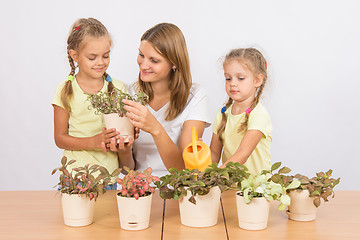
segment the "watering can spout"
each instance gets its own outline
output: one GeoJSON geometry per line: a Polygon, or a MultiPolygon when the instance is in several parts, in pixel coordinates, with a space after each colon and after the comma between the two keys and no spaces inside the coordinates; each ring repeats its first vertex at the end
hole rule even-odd
{"type": "Polygon", "coordinates": [[[195,127],[191,127],[191,134],[192,142],[188,144],[185,148],[183,152],[183,157],[185,165],[185,168],[192,170],[193,169],[198,169],[201,171],[203,171],[212,163],[211,158],[211,152],[209,147],[203,142],[198,140],[198,137],[197,132],[195,127]]]}

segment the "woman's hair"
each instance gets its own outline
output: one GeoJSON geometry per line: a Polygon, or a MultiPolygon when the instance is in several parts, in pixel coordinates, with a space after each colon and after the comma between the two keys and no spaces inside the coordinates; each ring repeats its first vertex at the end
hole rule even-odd
{"type": "MultiPolygon", "coordinates": [[[[70,50],[74,50],[79,51],[84,45],[87,42],[83,40],[87,37],[93,37],[95,38],[108,37],[111,43],[111,38],[105,26],[99,21],[93,18],[81,18],[76,21],[73,25],[70,31],[67,41],[67,49],[68,59],[71,69],[69,74],[69,78],[73,79],[75,72],[76,67],[74,61],[69,53],[70,50]]],[[[69,105],[69,101],[71,98],[73,93],[72,84],[71,80],[68,80],[65,84],[62,90],[61,95],[61,100],[65,108],[69,111],[71,110],[69,105]]],[[[113,90],[114,86],[111,81],[108,84],[108,91],[110,92],[113,90]]],[[[109,75],[105,71],[104,78],[105,78],[109,75]]]]}
{"type": "MultiPolygon", "coordinates": [[[[239,62],[240,64],[244,64],[252,73],[256,78],[259,74],[263,74],[263,80],[262,85],[257,88],[256,94],[254,99],[250,107],[252,111],[255,108],[259,102],[262,93],[267,79],[267,63],[264,57],[261,52],[254,48],[242,48],[238,49],[231,50],[226,56],[223,65],[224,65],[231,61],[235,60],[239,62]]],[[[217,134],[221,142],[223,141],[222,137],[221,137],[224,131],[226,126],[227,118],[224,111],[222,111],[222,116],[221,121],[217,130],[217,134]]],[[[251,111],[246,111],[245,115],[245,119],[238,129],[238,132],[243,132],[241,131],[247,130],[248,121],[249,117],[251,111]]],[[[227,110],[231,105],[233,103],[233,99],[229,98],[226,104],[224,105],[227,110]]]]}
{"type": "MultiPolygon", "coordinates": [[[[170,99],[170,105],[167,111],[167,115],[165,119],[168,121],[172,120],[178,116],[183,110],[187,102],[192,84],[192,80],[190,70],[190,66],[188,53],[185,39],[180,29],[176,25],[169,23],[160,23],[149,29],[145,32],[141,38],[141,41],[145,40],[150,43],[159,54],[168,60],[175,68],[172,69],[169,83],[169,88],[171,92],[170,99]]],[[[138,81],[137,84],[140,90],[148,94],[150,101],[154,96],[153,90],[151,84],[151,83],[141,81],[139,73],[138,81]]]]}

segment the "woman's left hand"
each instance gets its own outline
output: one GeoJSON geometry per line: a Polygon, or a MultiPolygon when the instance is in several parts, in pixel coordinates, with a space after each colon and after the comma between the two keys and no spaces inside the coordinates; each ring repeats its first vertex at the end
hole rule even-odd
{"type": "Polygon", "coordinates": [[[129,119],[133,126],[138,128],[153,135],[153,134],[157,134],[159,127],[160,123],[157,120],[150,112],[147,107],[144,106],[139,103],[125,99],[122,101],[127,105],[123,108],[127,111],[126,115],[129,119]]]}

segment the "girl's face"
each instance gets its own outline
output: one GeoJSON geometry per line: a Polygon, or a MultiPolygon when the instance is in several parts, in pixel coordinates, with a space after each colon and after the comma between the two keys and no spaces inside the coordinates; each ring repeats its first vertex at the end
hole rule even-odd
{"type": "Polygon", "coordinates": [[[254,76],[254,74],[250,71],[246,65],[242,63],[235,59],[229,61],[224,64],[224,73],[226,81],[226,86],[225,86],[228,96],[234,100],[234,102],[243,103],[247,103],[251,104],[255,97],[256,90],[262,83],[262,75],[254,76]]]}
{"type": "Polygon", "coordinates": [[[90,79],[97,79],[102,78],[108,67],[110,62],[110,51],[111,43],[108,37],[102,37],[98,38],[90,37],[86,37],[84,40],[84,45],[79,47],[81,48],[78,51],[70,50],[70,55],[73,57],[74,61],[78,63],[79,69],[79,75],[84,78],[90,79]]]}
{"type": "Polygon", "coordinates": [[[140,71],[140,79],[145,82],[157,82],[164,81],[168,82],[169,81],[172,69],[172,64],[168,60],[158,53],[148,41],[144,40],[140,43],[139,52],[137,59],[140,71]]]}

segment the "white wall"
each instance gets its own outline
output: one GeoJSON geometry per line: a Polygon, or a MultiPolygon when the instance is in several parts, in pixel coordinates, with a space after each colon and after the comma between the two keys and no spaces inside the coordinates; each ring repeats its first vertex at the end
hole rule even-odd
{"type": "MultiPolygon", "coordinates": [[[[267,106],[273,121],[274,131],[272,150],[273,162],[281,161],[295,172],[312,175],[317,171],[333,168],[335,177],[343,178],[337,190],[359,190],[356,173],[360,166],[358,137],[360,133],[359,94],[355,94],[359,88],[360,24],[359,5],[357,1],[248,1],[147,1],[143,0],[131,1],[19,1],[1,0],[0,20],[1,32],[0,56],[1,85],[0,89],[1,109],[1,145],[0,190],[48,190],[57,183],[57,177],[49,175],[54,167],[59,166],[62,151],[55,146],[53,138],[53,111],[51,103],[56,85],[66,79],[69,69],[66,54],[66,38],[72,23],[79,17],[94,17],[102,21],[111,33],[114,41],[109,72],[114,77],[128,83],[135,81],[138,71],[136,61],[139,39],[145,30],[160,22],[173,22],[181,28],[187,40],[194,82],[200,83],[209,93],[212,118],[226,99],[220,58],[233,48],[253,46],[260,48],[267,58],[271,77],[263,103],[267,106]]],[[[210,127],[205,134],[204,141],[210,143],[211,131],[210,127]]]]}

